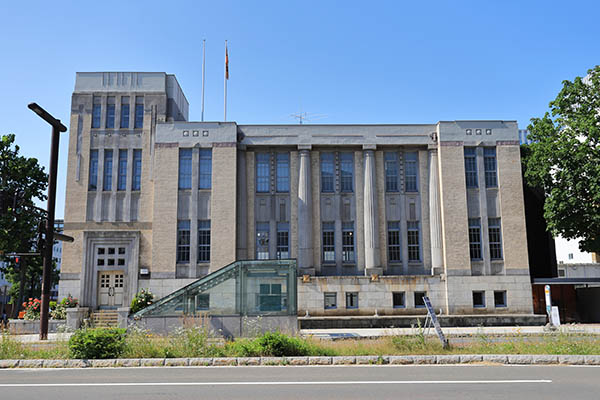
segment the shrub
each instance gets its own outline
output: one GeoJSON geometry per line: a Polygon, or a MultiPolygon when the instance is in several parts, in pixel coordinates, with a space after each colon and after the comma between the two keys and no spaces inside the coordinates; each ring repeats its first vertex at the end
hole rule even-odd
{"type": "Polygon", "coordinates": [[[66,308],[73,308],[77,307],[78,303],[78,299],[74,298],[70,293],[69,295],[61,300],[60,304],[66,308]]]}
{"type": "Polygon", "coordinates": [[[66,319],[66,307],[60,303],[58,304],[57,305],[55,301],[55,306],[51,308],[50,315],[51,319],[56,320],[62,320],[66,319]]]}
{"type": "Polygon", "coordinates": [[[118,328],[92,328],[88,329],[82,329],[75,332],[69,340],[69,348],[73,358],[90,359],[98,359],[117,358],[122,354],[125,349],[125,342],[126,330],[118,328]]]}
{"type": "Polygon", "coordinates": [[[289,336],[277,331],[278,332],[267,332],[255,340],[256,344],[260,347],[261,355],[278,357],[285,356],[304,356],[313,354],[315,349],[312,349],[306,340],[289,336]]]}
{"type": "Polygon", "coordinates": [[[142,288],[134,297],[132,300],[130,308],[130,314],[134,314],[146,307],[152,304],[154,299],[154,295],[147,289],[142,288]]]}
{"type": "Polygon", "coordinates": [[[40,319],[41,301],[38,299],[28,298],[30,299],[22,304],[25,310],[24,319],[27,320],[33,320],[40,319]]]}

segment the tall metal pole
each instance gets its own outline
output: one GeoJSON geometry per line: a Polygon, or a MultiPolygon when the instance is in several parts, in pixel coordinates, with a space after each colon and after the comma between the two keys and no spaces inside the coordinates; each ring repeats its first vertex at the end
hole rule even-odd
{"type": "Polygon", "coordinates": [[[227,39],[225,42],[226,55],[225,56],[225,64],[224,85],[224,121],[227,121],[227,90],[228,70],[228,58],[227,39]]]}
{"type": "Polygon", "coordinates": [[[41,305],[40,322],[40,340],[47,340],[49,311],[50,291],[52,280],[52,265],[53,261],[52,256],[54,237],[55,209],[56,197],[56,188],[59,146],[60,132],[57,126],[53,125],[50,160],[50,172],[48,180],[48,200],[47,209],[48,217],[46,223],[45,245],[43,253],[43,269],[41,305]]]}
{"type": "Polygon", "coordinates": [[[205,48],[206,48],[205,44],[206,40],[204,38],[203,41],[203,54],[202,75],[202,89],[201,110],[201,120],[203,123],[204,119],[204,112],[205,84],[205,48]]]}

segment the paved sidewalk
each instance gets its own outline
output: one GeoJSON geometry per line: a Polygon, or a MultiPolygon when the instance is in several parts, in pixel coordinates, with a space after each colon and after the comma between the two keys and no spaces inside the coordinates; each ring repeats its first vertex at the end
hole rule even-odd
{"type": "MultiPolygon", "coordinates": [[[[419,330],[416,328],[363,328],[361,329],[304,329],[299,331],[302,336],[310,336],[314,337],[335,339],[342,338],[359,338],[402,335],[413,335],[419,330]]],[[[550,332],[543,326],[511,326],[509,327],[443,327],[442,330],[445,335],[450,336],[470,336],[482,334],[485,335],[537,335],[550,332]]],[[[560,327],[556,332],[587,334],[600,334],[600,324],[567,324],[560,327]]],[[[436,335],[435,330],[431,327],[426,334],[432,335],[436,335]]]]}

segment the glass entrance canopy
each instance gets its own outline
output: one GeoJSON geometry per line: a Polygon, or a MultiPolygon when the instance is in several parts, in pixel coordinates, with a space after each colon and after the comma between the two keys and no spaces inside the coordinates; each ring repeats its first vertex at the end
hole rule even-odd
{"type": "Polygon", "coordinates": [[[250,316],[267,315],[297,315],[297,295],[296,260],[251,260],[249,261],[237,261],[206,276],[174,292],[135,314],[134,317],[201,315],[232,316],[246,315],[250,316]]]}

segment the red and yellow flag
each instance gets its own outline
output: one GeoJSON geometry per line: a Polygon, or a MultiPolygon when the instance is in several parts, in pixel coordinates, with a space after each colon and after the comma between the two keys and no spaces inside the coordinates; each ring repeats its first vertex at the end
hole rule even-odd
{"type": "Polygon", "coordinates": [[[228,54],[227,44],[226,47],[225,64],[225,79],[228,80],[229,78],[229,70],[228,63],[229,65],[228,54]]]}

